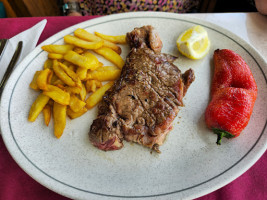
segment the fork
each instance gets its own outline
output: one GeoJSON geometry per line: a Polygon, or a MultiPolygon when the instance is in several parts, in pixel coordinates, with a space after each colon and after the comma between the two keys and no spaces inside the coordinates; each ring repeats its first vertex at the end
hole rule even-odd
{"type": "Polygon", "coordinates": [[[0,61],[1,59],[2,52],[3,52],[8,41],[8,39],[3,39],[1,40],[0,41],[0,61]]]}
{"type": "MultiPolygon", "coordinates": [[[[23,42],[21,41],[19,42],[18,43],[16,49],[9,64],[5,73],[0,84],[0,98],[2,94],[2,93],[7,81],[9,78],[16,64],[21,52],[23,46],[23,42]]],[[[0,59],[3,52],[8,41],[7,39],[2,39],[0,45],[0,59]]]]}

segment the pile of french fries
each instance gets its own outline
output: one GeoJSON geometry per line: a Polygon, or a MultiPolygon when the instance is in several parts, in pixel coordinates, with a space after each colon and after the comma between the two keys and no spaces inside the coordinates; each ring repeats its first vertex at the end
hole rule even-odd
{"type": "Polygon", "coordinates": [[[42,112],[44,116],[44,123],[48,126],[53,114],[54,124],[54,134],[57,138],[61,138],[66,125],[66,118],[74,119],[79,117],[98,104],[107,90],[112,86],[115,80],[119,78],[124,62],[120,55],[122,50],[118,44],[126,44],[126,40],[125,35],[114,36],[102,34],[97,32],[94,35],[81,28],[74,31],[74,35],[65,35],[64,40],[65,44],[61,45],[48,45],[42,46],[42,49],[48,53],[48,59],[44,62],[43,70],[35,72],[33,79],[30,84],[30,88],[40,92],[39,96],[35,100],[31,107],[28,118],[29,122],[34,122],[40,113],[42,112]],[[92,52],[98,54],[114,64],[114,66],[104,66],[92,52]],[[103,85],[102,82],[108,82],[103,85]]]}

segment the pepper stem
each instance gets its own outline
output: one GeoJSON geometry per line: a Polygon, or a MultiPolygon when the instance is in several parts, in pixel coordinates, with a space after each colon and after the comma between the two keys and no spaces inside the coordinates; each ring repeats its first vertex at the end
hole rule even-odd
{"type": "Polygon", "coordinates": [[[219,145],[221,145],[221,141],[223,137],[227,138],[230,139],[228,138],[233,138],[234,136],[234,135],[228,132],[221,129],[215,128],[212,129],[214,133],[218,135],[216,144],[219,145]]]}

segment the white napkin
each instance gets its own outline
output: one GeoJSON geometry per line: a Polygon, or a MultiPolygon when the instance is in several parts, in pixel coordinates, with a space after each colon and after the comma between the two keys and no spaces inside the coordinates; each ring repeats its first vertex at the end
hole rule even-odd
{"type": "Polygon", "coordinates": [[[41,34],[47,22],[47,20],[45,19],[43,20],[32,27],[24,31],[8,40],[8,43],[7,43],[1,59],[0,62],[0,80],[2,80],[4,74],[14,53],[16,48],[19,41],[23,41],[23,47],[19,58],[17,62],[16,66],[35,48],[41,34]]]}

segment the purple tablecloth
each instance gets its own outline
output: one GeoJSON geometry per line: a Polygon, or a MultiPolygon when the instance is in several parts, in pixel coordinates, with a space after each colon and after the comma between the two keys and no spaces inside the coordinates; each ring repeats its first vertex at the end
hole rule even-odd
{"type": "MultiPolygon", "coordinates": [[[[9,153],[6,148],[0,135],[0,199],[7,200],[25,200],[32,199],[47,200],[45,199],[54,200],[67,200],[68,198],[59,195],[41,185],[29,176],[18,166],[9,153]]],[[[232,182],[220,189],[202,197],[198,198],[198,200],[209,200],[213,199],[226,200],[248,200],[255,199],[260,200],[267,199],[267,173],[266,169],[267,163],[267,151],[265,154],[244,174],[232,182]]],[[[18,18],[0,19],[0,38],[9,38],[34,25],[45,18],[18,18]]],[[[39,43],[61,30],[80,22],[94,18],[95,17],[45,17],[48,21],[46,26],[40,38],[39,43]]],[[[169,195],[165,198],[170,199],[169,195]]]]}

